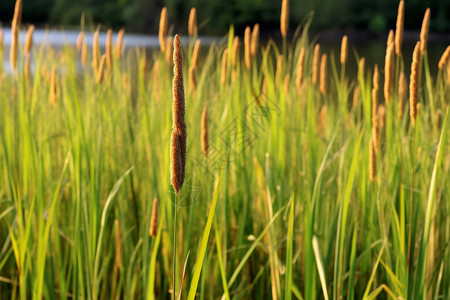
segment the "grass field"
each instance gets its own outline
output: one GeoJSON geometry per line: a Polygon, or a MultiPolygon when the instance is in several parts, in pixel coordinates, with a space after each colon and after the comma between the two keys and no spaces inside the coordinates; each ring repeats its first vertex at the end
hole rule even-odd
{"type": "MultiPolygon", "coordinates": [[[[172,129],[172,84],[173,68],[171,36],[164,50],[125,49],[122,44],[86,50],[87,46],[52,49],[50,45],[16,44],[11,51],[0,45],[0,58],[11,56],[12,73],[0,64],[0,299],[170,299],[173,295],[174,279],[177,298],[191,299],[450,299],[450,168],[448,107],[450,96],[450,62],[447,58],[437,73],[430,74],[429,63],[439,61],[418,48],[411,78],[411,61],[405,61],[392,38],[388,43],[386,64],[378,65],[378,75],[374,75],[375,66],[365,65],[351,45],[318,56],[315,40],[308,37],[308,21],[299,30],[285,37],[282,20],[282,43],[258,44],[258,33],[242,38],[237,48],[233,26],[222,43],[203,48],[195,58],[196,29],[184,38],[183,57],[186,108],[187,144],[186,177],[177,198],[170,180],[170,141],[172,129]],[[345,73],[348,60],[356,60],[360,68],[357,76],[345,73]]],[[[21,26],[16,13],[12,35],[21,26]]],[[[420,44],[426,46],[426,35],[420,44]]],[[[167,39],[162,29],[162,42],[167,39]]]]}

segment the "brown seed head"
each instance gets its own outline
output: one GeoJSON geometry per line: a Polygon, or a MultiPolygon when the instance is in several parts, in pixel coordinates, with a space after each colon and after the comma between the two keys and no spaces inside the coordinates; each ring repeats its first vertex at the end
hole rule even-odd
{"type": "Polygon", "coordinates": [[[155,197],[153,201],[152,208],[152,212],[151,216],[150,223],[149,235],[154,238],[155,237],[156,237],[158,225],[158,199],[155,197]]]}
{"type": "Polygon", "coordinates": [[[415,126],[415,122],[417,114],[418,89],[419,85],[419,65],[421,54],[420,50],[421,48],[421,42],[417,42],[414,49],[412,62],[411,67],[410,83],[409,88],[410,92],[410,96],[409,100],[410,104],[410,115],[413,127],[415,126]]]}
{"type": "Polygon", "coordinates": [[[87,61],[88,46],[86,42],[84,41],[82,46],[81,53],[81,63],[84,67],[86,65],[87,61]]]}
{"type": "Polygon", "coordinates": [[[344,35],[342,39],[341,46],[340,60],[341,64],[345,64],[347,60],[348,44],[348,39],[347,35],[344,35]]]}
{"type": "Polygon", "coordinates": [[[379,104],[381,105],[378,108],[378,113],[379,123],[380,127],[384,128],[385,126],[385,116],[386,110],[384,105],[383,104],[379,104]]]}
{"type": "Polygon", "coordinates": [[[206,102],[205,102],[202,114],[201,121],[201,149],[205,157],[207,157],[208,149],[208,136],[207,117],[207,106],[206,102]]]}
{"type": "Polygon", "coordinates": [[[52,67],[50,78],[50,82],[49,87],[50,85],[49,98],[49,102],[55,106],[57,102],[57,80],[56,67],[52,67]]]}
{"type": "Polygon", "coordinates": [[[110,68],[112,67],[112,30],[110,29],[107,30],[106,39],[106,48],[105,46],[106,61],[107,67],[110,68]]]}
{"type": "Polygon", "coordinates": [[[398,56],[401,52],[401,48],[403,39],[404,21],[404,1],[402,0],[399,3],[396,27],[395,38],[395,52],[398,56]]]}
{"type": "Polygon", "coordinates": [[[26,56],[29,56],[31,51],[33,40],[33,34],[35,27],[34,25],[30,25],[28,28],[26,36],[25,45],[25,51],[24,51],[26,56]]]}
{"type": "Polygon", "coordinates": [[[251,65],[251,30],[249,26],[247,26],[245,30],[244,39],[244,43],[245,61],[245,65],[247,69],[250,69],[251,65]]]}
{"type": "Polygon", "coordinates": [[[259,24],[255,24],[251,35],[251,55],[254,56],[257,54],[259,43],[259,27],[260,29],[259,24]]]}
{"type": "Polygon", "coordinates": [[[228,53],[228,49],[225,49],[222,55],[221,66],[221,84],[225,84],[226,80],[227,71],[228,53]]]}
{"type": "Polygon", "coordinates": [[[199,55],[200,51],[201,41],[200,39],[197,39],[195,43],[192,55],[191,66],[191,67],[196,68],[198,67],[199,55]]]}
{"type": "Polygon", "coordinates": [[[427,8],[424,17],[420,34],[420,53],[422,56],[427,47],[427,43],[429,30],[430,16],[430,8],[427,8]]]}
{"type": "Polygon", "coordinates": [[[388,47],[389,45],[394,44],[394,31],[391,29],[389,32],[386,46],[388,47]]]}
{"type": "Polygon", "coordinates": [[[398,115],[399,119],[402,119],[404,113],[407,96],[407,84],[405,75],[403,71],[400,73],[399,80],[399,85],[398,89],[399,97],[399,110],[398,115]]]}
{"type": "Polygon", "coordinates": [[[239,37],[237,36],[235,36],[233,40],[232,47],[232,56],[231,60],[232,62],[232,66],[234,67],[236,66],[237,58],[239,50],[239,37]]]}
{"type": "Polygon", "coordinates": [[[21,18],[22,8],[22,2],[21,0],[17,0],[15,4],[15,9],[13,18],[11,26],[11,35],[10,58],[10,62],[13,73],[15,73],[17,68],[18,53],[19,34],[21,18]]]}
{"type": "Polygon", "coordinates": [[[103,54],[100,61],[99,67],[97,73],[96,80],[98,84],[101,84],[103,80],[104,76],[104,69],[106,61],[106,54],[103,54]]]}
{"type": "Polygon", "coordinates": [[[443,69],[445,65],[449,62],[450,54],[450,46],[448,46],[444,52],[440,60],[439,61],[438,65],[439,69],[443,69]]]}
{"type": "Polygon", "coordinates": [[[99,33],[100,32],[96,31],[93,36],[92,56],[92,66],[94,70],[94,73],[96,73],[98,68],[99,47],[99,33]]]}
{"type": "Polygon", "coordinates": [[[192,7],[190,11],[188,25],[188,32],[189,36],[196,36],[197,34],[197,17],[196,8],[192,7]]]}
{"type": "Polygon", "coordinates": [[[369,145],[369,172],[370,180],[373,182],[375,182],[376,178],[376,172],[377,174],[376,167],[376,155],[374,143],[372,138],[369,145]]]}
{"type": "Polygon", "coordinates": [[[306,49],[303,47],[300,52],[297,65],[296,84],[297,88],[300,88],[302,84],[303,80],[304,65],[306,49]]]}
{"type": "Polygon", "coordinates": [[[327,54],[323,54],[321,59],[320,76],[320,91],[324,96],[327,92],[327,54]]]}
{"type": "Polygon", "coordinates": [[[359,100],[360,89],[359,85],[356,85],[353,92],[353,108],[357,107],[359,100]]]}
{"type": "Polygon", "coordinates": [[[286,38],[288,30],[289,22],[289,0],[282,0],[281,14],[280,19],[280,28],[281,34],[283,38],[286,38]]]}
{"type": "Polygon", "coordinates": [[[390,100],[390,96],[393,82],[394,72],[394,56],[395,58],[394,49],[394,43],[392,43],[387,46],[387,48],[385,60],[385,72],[384,91],[384,95],[386,104],[389,105],[390,100]]]}
{"type": "Polygon", "coordinates": [[[159,27],[159,38],[160,48],[162,52],[165,52],[165,45],[167,30],[168,26],[167,9],[166,7],[163,7],[161,11],[159,27]]]}
{"type": "Polygon", "coordinates": [[[85,34],[84,32],[80,32],[77,38],[76,44],[76,48],[77,50],[81,50],[82,48],[81,49],[84,40],[85,34]]]}
{"type": "Polygon", "coordinates": [[[358,70],[358,78],[361,82],[364,78],[365,70],[365,58],[363,57],[361,57],[359,61],[358,70]]]}
{"type": "Polygon", "coordinates": [[[120,29],[117,35],[116,42],[116,57],[118,61],[121,57],[123,44],[123,40],[125,31],[125,29],[121,28],[123,29],[120,29]]]}
{"type": "Polygon", "coordinates": [[[313,60],[312,79],[312,81],[315,85],[318,81],[319,72],[320,54],[320,45],[318,44],[316,44],[314,49],[313,60]]]}
{"type": "Polygon", "coordinates": [[[168,65],[172,65],[173,61],[172,56],[172,50],[173,40],[171,36],[168,36],[166,42],[166,47],[165,58],[166,62],[168,65]]]}
{"type": "Polygon", "coordinates": [[[184,182],[185,175],[186,155],[187,130],[185,120],[185,99],[183,77],[183,58],[181,45],[179,36],[175,34],[174,43],[174,51],[173,55],[174,63],[173,92],[172,115],[173,120],[171,142],[171,181],[175,191],[176,196],[181,189],[184,182]]]}
{"type": "Polygon", "coordinates": [[[379,75],[378,66],[379,65],[375,64],[373,76],[373,88],[377,89],[378,91],[379,89],[379,75]]]}

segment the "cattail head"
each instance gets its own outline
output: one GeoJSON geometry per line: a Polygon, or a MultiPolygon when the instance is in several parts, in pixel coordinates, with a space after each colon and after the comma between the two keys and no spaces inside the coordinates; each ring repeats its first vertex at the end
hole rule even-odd
{"type": "Polygon", "coordinates": [[[185,120],[185,99],[183,77],[183,55],[179,36],[175,34],[174,43],[174,51],[173,55],[174,65],[173,90],[172,115],[173,120],[171,142],[170,152],[171,162],[171,182],[177,196],[184,182],[185,175],[186,155],[187,130],[185,120]]]}
{"type": "Polygon", "coordinates": [[[430,18],[430,8],[427,8],[426,12],[425,13],[421,29],[420,36],[420,53],[422,56],[427,47],[427,43],[429,30],[430,18]]]}
{"type": "Polygon", "coordinates": [[[245,61],[245,65],[247,69],[250,69],[251,65],[251,30],[249,26],[247,26],[245,30],[244,37],[244,43],[245,61]]]}
{"type": "Polygon", "coordinates": [[[313,60],[312,79],[312,81],[315,85],[318,81],[319,70],[320,58],[320,45],[318,44],[316,44],[314,49],[313,60]]]}
{"type": "Polygon", "coordinates": [[[375,64],[373,76],[373,88],[377,89],[378,91],[379,89],[379,75],[378,66],[379,65],[375,64]]]}
{"type": "Polygon", "coordinates": [[[86,42],[84,41],[82,46],[81,57],[81,63],[84,67],[86,65],[87,61],[88,46],[86,42]]]}
{"type": "Polygon", "coordinates": [[[207,157],[208,149],[208,137],[207,118],[207,105],[205,102],[204,106],[201,119],[201,149],[205,157],[207,157]]]}
{"type": "Polygon", "coordinates": [[[284,59],[283,55],[279,55],[277,61],[276,69],[275,80],[275,85],[278,87],[280,83],[282,74],[283,74],[283,61],[284,59]]]}
{"type": "Polygon", "coordinates": [[[84,32],[80,32],[77,38],[76,44],[76,48],[77,50],[81,50],[82,48],[81,49],[84,40],[85,34],[84,32]]]}
{"type": "Polygon", "coordinates": [[[199,56],[200,52],[201,40],[199,39],[197,39],[194,45],[193,54],[192,52],[191,67],[193,68],[197,68],[198,66],[199,56]]]}
{"type": "Polygon", "coordinates": [[[255,24],[251,35],[251,55],[254,56],[257,54],[259,43],[259,24],[255,24]]]}
{"type": "Polygon", "coordinates": [[[303,47],[300,52],[297,65],[296,84],[297,88],[300,88],[302,84],[303,80],[304,65],[306,49],[303,47]]]}
{"type": "Polygon", "coordinates": [[[117,35],[116,42],[116,58],[119,60],[121,57],[123,44],[123,40],[125,31],[125,29],[121,28],[123,29],[120,29],[117,35]]]}
{"type": "Polygon", "coordinates": [[[110,29],[107,30],[106,39],[106,48],[105,46],[106,61],[107,67],[110,68],[112,67],[112,30],[110,29]]]}
{"type": "Polygon", "coordinates": [[[10,57],[10,61],[11,67],[13,72],[15,72],[17,68],[18,53],[19,34],[21,17],[22,6],[22,2],[21,0],[17,0],[15,4],[15,7],[14,14],[11,26],[11,36],[10,57]]]}
{"type": "Polygon", "coordinates": [[[33,34],[35,27],[34,25],[30,25],[28,28],[26,36],[24,51],[26,56],[29,56],[31,51],[33,40],[33,34]]]}
{"type": "Polygon", "coordinates": [[[440,60],[439,61],[438,65],[439,69],[443,69],[445,65],[449,62],[450,54],[450,46],[448,46],[444,52],[440,60]]]}
{"type": "Polygon", "coordinates": [[[421,54],[420,50],[421,48],[421,42],[417,42],[413,52],[413,57],[411,67],[410,83],[409,87],[410,95],[409,99],[410,105],[410,113],[411,121],[414,128],[415,122],[417,114],[418,89],[419,85],[419,65],[421,54]]]}
{"type": "Polygon", "coordinates": [[[394,31],[391,29],[389,32],[387,41],[386,45],[388,46],[392,44],[394,44],[394,31]]]}
{"type": "Polygon", "coordinates": [[[369,149],[369,176],[371,181],[374,182],[375,182],[376,178],[376,172],[377,174],[376,165],[376,155],[374,143],[373,139],[370,140],[369,149]]]}
{"type": "Polygon", "coordinates": [[[404,19],[404,1],[402,0],[399,3],[396,27],[395,38],[395,52],[398,56],[401,52],[401,48],[403,39],[404,19]]]}
{"type": "Polygon", "coordinates": [[[98,67],[99,47],[99,33],[100,32],[96,31],[93,36],[92,56],[92,66],[96,74],[98,67]]]}
{"type": "Polygon", "coordinates": [[[50,76],[50,85],[49,98],[49,102],[55,106],[57,103],[57,80],[56,67],[52,67],[51,73],[50,76]]]}
{"type": "Polygon", "coordinates": [[[377,117],[378,101],[379,81],[379,77],[378,66],[379,65],[375,64],[373,78],[372,98],[372,126],[376,128],[377,122],[377,117]]]}
{"type": "Polygon", "coordinates": [[[360,87],[359,85],[356,85],[354,90],[353,93],[353,108],[357,107],[359,101],[360,87]]]}
{"type": "Polygon", "coordinates": [[[237,36],[235,36],[233,40],[232,47],[232,55],[231,59],[232,65],[234,68],[236,65],[239,49],[239,37],[237,36]]]}
{"type": "Polygon", "coordinates": [[[172,58],[172,48],[173,40],[171,36],[169,36],[168,38],[167,36],[166,46],[165,59],[167,64],[170,65],[171,65],[173,61],[172,58]]]}
{"type": "Polygon", "coordinates": [[[166,37],[168,25],[167,8],[165,7],[163,7],[161,11],[159,27],[159,38],[160,48],[163,53],[165,51],[165,47],[166,37]]]}
{"type": "Polygon", "coordinates": [[[340,60],[341,64],[345,64],[347,60],[348,44],[348,39],[347,35],[344,35],[342,39],[341,46],[340,60]]]}
{"type": "Polygon", "coordinates": [[[394,74],[394,43],[390,43],[387,47],[386,55],[385,60],[385,74],[384,89],[384,93],[386,104],[388,105],[390,101],[390,97],[393,80],[394,74]]]}
{"type": "Polygon", "coordinates": [[[280,19],[280,28],[281,34],[283,38],[286,38],[288,30],[289,22],[289,0],[282,0],[281,14],[280,19]]]}
{"type": "Polygon", "coordinates": [[[120,225],[118,220],[116,219],[114,223],[115,235],[115,261],[114,263],[117,268],[120,268],[122,265],[122,249],[121,242],[120,225]]]}
{"type": "Polygon", "coordinates": [[[324,96],[327,92],[327,54],[323,54],[321,59],[320,72],[320,91],[324,96]]]}
{"type": "Polygon", "coordinates": [[[96,80],[98,84],[101,84],[103,80],[104,76],[104,69],[106,61],[106,54],[103,54],[101,58],[99,66],[97,71],[96,80]]]}
{"type": "Polygon", "coordinates": [[[191,8],[189,16],[188,27],[188,32],[189,36],[196,36],[197,34],[197,17],[196,8],[191,8]]]}
{"type": "Polygon", "coordinates": [[[158,224],[158,199],[155,197],[153,201],[152,208],[152,212],[150,222],[149,235],[152,237],[156,237],[158,224]]]}
{"type": "Polygon", "coordinates": [[[225,84],[226,80],[227,71],[228,53],[228,49],[225,49],[222,55],[221,66],[221,84],[225,84]]]}
{"type": "Polygon", "coordinates": [[[404,72],[401,72],[399,78],[399,85],[398,89],[399,101],[399,108],[398,115],[399,119],[402,119],[403,117],[405,107],[407,96],[407,85],[406,78],[404,72]]]}

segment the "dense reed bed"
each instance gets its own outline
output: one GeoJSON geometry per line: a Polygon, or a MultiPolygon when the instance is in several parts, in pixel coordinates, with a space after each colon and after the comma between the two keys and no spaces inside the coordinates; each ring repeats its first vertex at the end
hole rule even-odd
{"type": "Polygon", "coordinates": [[[424,28],[411,61],[403,59],[402,48],[404,4],[401,0],[396,31],[386,46],[387,59],[378,66],[369,65],[353,51],[351,36],[344,36],[341,49],[326,53],[308,34],[307,22],[293,36],[288,27],[289,2],[285,0],[280,24],[283,41],[280,47],[272,41],[263,44],[259,40],[260,25],[245,29],[245,38],[236,36],[232,26],[222,42],[201,49],[195,9],[191,11],[181,49],[170,30],[167,9],[161,13],[160,50],[126,49],[126,33],[108,33],[106,53],[98,45],[99,30],[95,31],[94,47],[88,47],[85,35],[81,33],[76,47],[53,48],[49,45],[32,45],[32,28],[25,48],[16,37],[21,26],[19,2],[13,22],[13,46],[9,50],[0,45],[1,59],[11,52],[11,67],[0,65],[0,299],[170,299],[175,291],[179,299],[375,299],[448,299],[450,295],[450,170],[448,105],[450,97],[450,72],[449,49],[441,57],[428,57],[426,44],[430,11],[425,15],[424,28]],[[351,59],[359,65],[358,76],[350,76],[345,68],[351,59]],[[439,63],[439,72],[430,74],[430,63],[439,63]],[[183,98],[172,98],[183,90],[183,98]]]}

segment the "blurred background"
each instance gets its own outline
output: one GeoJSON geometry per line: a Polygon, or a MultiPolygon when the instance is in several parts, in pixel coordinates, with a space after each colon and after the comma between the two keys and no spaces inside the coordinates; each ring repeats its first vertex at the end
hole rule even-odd
{"type": "MultiPolygon", "coordinates": [[[[263,34],[277,35],[279,31],[279,20],[281,5],[281,1],[263,0],[171,0],[164,1],[152,0],[23,0],[23,24],[32,23],[42,28],[48,25],[52,27],[63,25],[66,29],[79,26],[83,13],[87,24],[100,24],[115,29],[125,27],[128,32],[153,34],[157,32],[160,11],[163,6],[167,6],[169,15],[169,21],[177,32],[185,32],[190,7],[197,7],[201,35],[222,35],[226,33],[230,24],[234,24],[238,31],[243,31],[244,26],[260,23],[263,34]]],[[[312,11],[314,16],[311,26],[312,31],[336,30],[341,31],[356,30],[370,35],[385,34],[389,29],[395,28],[398,0],[290,0],[290,27],[293,31],[312,11]]],[[[419,31],[426,7],[431,7],[431,18],[430,31],[435,33],[450,34],[450,0],[406,0],[405,5],[405,30],[419,31]]],[[[0,0],[0,21],[4,27],[9,27],[13,13],[15,0],[0,0]]]]}

